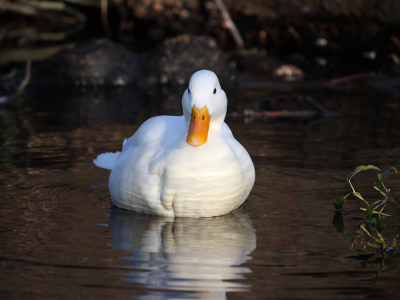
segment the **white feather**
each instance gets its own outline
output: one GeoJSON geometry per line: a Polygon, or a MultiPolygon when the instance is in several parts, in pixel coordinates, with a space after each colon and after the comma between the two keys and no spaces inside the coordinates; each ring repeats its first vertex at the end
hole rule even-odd
{"type": "Polygon", "coordinates": [[[120,154],[120,152],[118,151],[116,152],[111,152],[103,153],[97,156],[97,158],[93,160],[94,164],[98,167],[106,169],[112,170],[113,167],[120,154]]]}
{"type": "Polygon", "coordinates": [[[217,76],[211,71],[202,70],[195,73],[190,80],[189,89],[185,91],[182,101],[184,116],[160,116],[147,120],[132,137],[124,141],[122,152],[100,154],[94,162],[97,166],[108,169],[112,169],[109,181],[110,196],[114,204],[119,207],[136,211],[170,217],[208,217],[226,214],[240,206],[246,199],[252,189],[255,178],[254,166],[249,155],[240,143],[235,140],[229,128],[224,122],[227,105],[226,93],[221,89],[217,76]],[[206,105],[210,116],[208,136],[207,142],[197,147],[193,147],[186,142],[186,138],[191,120],[191,111],[194,106],[200,109],[206,105]]]}

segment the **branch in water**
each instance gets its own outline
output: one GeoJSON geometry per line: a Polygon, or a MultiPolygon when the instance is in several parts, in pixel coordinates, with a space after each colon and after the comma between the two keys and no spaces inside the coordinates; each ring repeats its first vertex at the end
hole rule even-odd
{"type": "Polygon", "coordinates": [[[375,75],[375,73],[373,72],[366,72],[362,73],[354,74],[331,80],[323,84],[323,86],[328,87],[329,87],[344,83],[354,80],[358,79],[371,77],[375,75]]]}

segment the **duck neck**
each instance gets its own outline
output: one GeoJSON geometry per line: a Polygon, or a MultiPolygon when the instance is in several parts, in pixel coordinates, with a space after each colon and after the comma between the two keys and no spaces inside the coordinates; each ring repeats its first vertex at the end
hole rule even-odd
{"type": "Polygon", "coordinates": [[[220,116],[215,119],[212,119],[210,125],[210,130],[212,130],[220,133],[222,130],[222,128],[224,121],[226,113],[224,113],[224,114],[220,116]]]}

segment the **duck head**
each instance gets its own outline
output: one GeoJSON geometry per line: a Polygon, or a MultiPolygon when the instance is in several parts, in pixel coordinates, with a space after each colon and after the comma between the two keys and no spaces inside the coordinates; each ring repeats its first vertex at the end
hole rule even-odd
{"type": "Polygon", "coordinates": [[[183,110],[188,129],[188,133],[186,138],[186,142],[193,147],[201,146],[207,142],[209,130],[221,130],[226,113],[227,105],[227,98],[225,92],[222,90],[217,77],[214,72],[206,70],[201,70],[193,74],[190,80],[188,89],[184,93],[182,101],[183,110]]]}

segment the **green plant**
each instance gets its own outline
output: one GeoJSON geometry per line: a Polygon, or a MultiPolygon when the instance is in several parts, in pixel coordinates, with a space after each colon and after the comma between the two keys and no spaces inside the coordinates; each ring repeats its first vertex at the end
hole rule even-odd
{"type": "Polygon", "coordinates": [[[379,183],[375,182],[373,188],[381,194],[385,198],[371,203],[364,199],[360,193],[356,191],[351,182],[352,178],[361,171],[373,169],[380,171],[380,169],[372,165],[358,167],[347,175],[347,179],[352,191],[345,196],[338,197],[333,202],[335,209],[335,214],[333,220],[334,227],[340,232],[345,232],[343,221],[343,208],[347,197],[353,195],[362,201],[367,206],[358,208],[365,213],[365,221],[359,225],[356,236],[352,238],[353,242],[350,249],[355,249],[362,256],[368,256],[364,264],[368,263],[379,257],[381,258],[381,264],[377,274],[376,278],[380,277],[380,273],[384,268],[385,260],[388,254],[390,258],[395,258],[397,247],[396,243],[400,233],[400,227],[397,231],[395,236],[392,240],[391,244],[388,246],[382,234],[384,227],[382,218],[391,216],[382,212],[388,204],[395,206],[400,206],[400,200],[393,193],[390,189],[385,186],[384,181],[393,169],[397,174],[396,168],[392,167],[377,175],[379,183]],[[355,248],[355,246],[361,246],[361,250],[355,248]],[[367,247],[372,248],[368,253],[367,247]]]}
{"type": "Polygon", "coordinates": [[[375,223],[375,227],[379,232],[382,231],[382,221],[381,216],[390,216],[382,213],[383,210],[389,202],[395,205],[400,205],[400,200],[395,196],[391,190],[386,188],[383,182],[393,169],[397,174],[396,168],[392,167],[388,169],[384,172],[378,174],[379,183],[374,183],[374,189],[378,191],[385,196],[385,200],[379,200],[371,204],[363,198],[361,194],[355,190],[350,180],[357,174],[362,171],[370,169],[375,169],[380,171],[380,169],[372,165],[366,166],[360,166],[355,169],[354,172],[350,172],[347,176],[347,180],[352,190],[352,191],[345,196],[337,197],[333,202],[336,212],[342,212],[345,203],[345,199],[350,195],[354,195],[366,204],[367,208],[359,208],[364,211],[365,211],[366,221],[375,223]],[[378,212],[378,207],[380,209],[378,212]]]}

